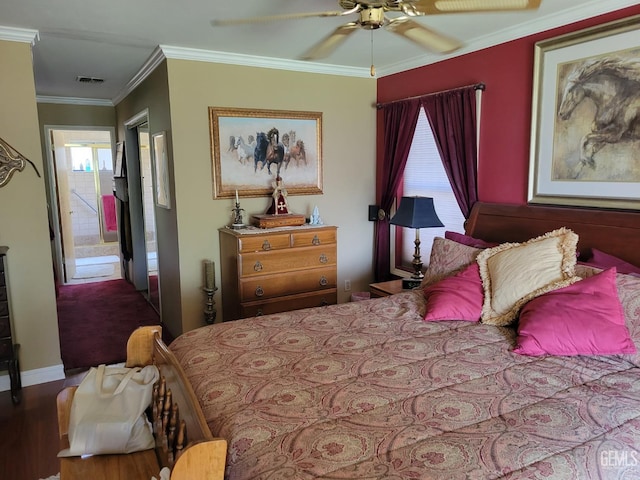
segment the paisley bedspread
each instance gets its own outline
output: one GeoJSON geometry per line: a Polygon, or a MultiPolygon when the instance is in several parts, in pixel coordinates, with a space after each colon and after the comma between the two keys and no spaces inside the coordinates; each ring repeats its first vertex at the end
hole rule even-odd
{"type": "Polygon", "coordinates": [[[511,329],[466,322],[423,322],[424,301],[421,293],[412,291],[388,297],[259,317],[204,327],[184,334],[171,345],[199,399],[213,435],[228,439],[227,479],[234,480],[283,479],[551,479],[640,478],[640,369],[622,356],[528,357],[511,353],[515,336],[511,329]]]}

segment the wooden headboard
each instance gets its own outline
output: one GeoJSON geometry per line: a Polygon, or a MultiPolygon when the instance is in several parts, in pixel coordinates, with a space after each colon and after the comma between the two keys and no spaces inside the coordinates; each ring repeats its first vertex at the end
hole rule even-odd
{"type": "Polygon", "coordinates": [[[578,249],[582,255],[588,254],[590,248],[596,248],[640,267],[640,212],[542,206],[495,204],[478,202],[474,205],[465,229],[467,234],[490,242],[522,242],[563,226],[573,230],[579,237],[578,249]]]}

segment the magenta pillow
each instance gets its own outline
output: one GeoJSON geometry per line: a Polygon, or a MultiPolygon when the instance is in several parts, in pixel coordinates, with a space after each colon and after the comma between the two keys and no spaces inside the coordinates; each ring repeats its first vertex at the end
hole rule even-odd
{"type": "Polygon", "coordinates": [[[633,274],[640,275],[640,267],[636,266],[617,257],[606,253],[592,247],[591,252],[591,257],[584,261],[588,265],[603,269],[607,269],[613,267],[615,267],[618,273],[627,274],[633,274]]]}
{"type": "Polygon", "coordinates": [[[616,289],[616,268],[611,268],[591,277],[584,279],[566,287],[549,292],[530,301],[521,309],[518,329],[517,346],[513,351],[518,354],[537,356],[546,354],[567,356],[572,355],[607,355],[625,353],[635,353],[636,349],[625,323],[624,312],[616,289]]]}
{"type": "Polygon", "coordinates": [[[426,300],[426,308],[425,321],[461,320],[466,321],[479,321],[482,309],[484,295],[479,270],[478,264],[473,262],[463,270],[452,276],[446,278],[425,288],[424,293],[426,300]]]}
{"type": "Polygon", "coordinates": [[[458,243],[476,248],[490,248],[498,245],[497,243],[487,242],[483,240],[479,239],[463,234],[456,232],[449,231],[445,231],[445,235],[444,235],[446,239],[454,241],[458,243]]]}

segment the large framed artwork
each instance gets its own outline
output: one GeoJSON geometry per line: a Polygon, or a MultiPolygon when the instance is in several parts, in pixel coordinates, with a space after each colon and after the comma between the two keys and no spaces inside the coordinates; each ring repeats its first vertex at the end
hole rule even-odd
{"type": "Polygon", "coordinates": [[[535,53],[530,167],[529,176],[529,202],[536,203],[630,209],[640,209],[640,34],[640,15],[535,43],[535,53]]]}
{"type": "Polygon", "coordinates": [[[235,196],[252,197],[268,195],[273,191],[277,175],[281,177],[289,195],[322,193],[322,112],[312,112],[268,110],[209,107],[210,132],[214,198],[230,198],[235,196]]]}

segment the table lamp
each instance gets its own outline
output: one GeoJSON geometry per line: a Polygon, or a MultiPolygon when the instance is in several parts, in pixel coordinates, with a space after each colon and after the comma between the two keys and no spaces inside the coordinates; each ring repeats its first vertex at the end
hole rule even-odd
{"type": "Polygon", "coordinates": [[[399,207],[394,216],[390,219],[390,223],[399,226],[416,229],[415,247],[412,264],[415,271],[410,278],[403,278],[402,283],[404,289],[408,289],[418,287],[421,283],[424,276],[422,272],[422,264],[420,252],[420,244],[419,229],[429,227],[440,227],[444,226],[438,217],[434,209],[433,198],[427,197],[413,196],[415,197],[402,197],[399,207]]]}

